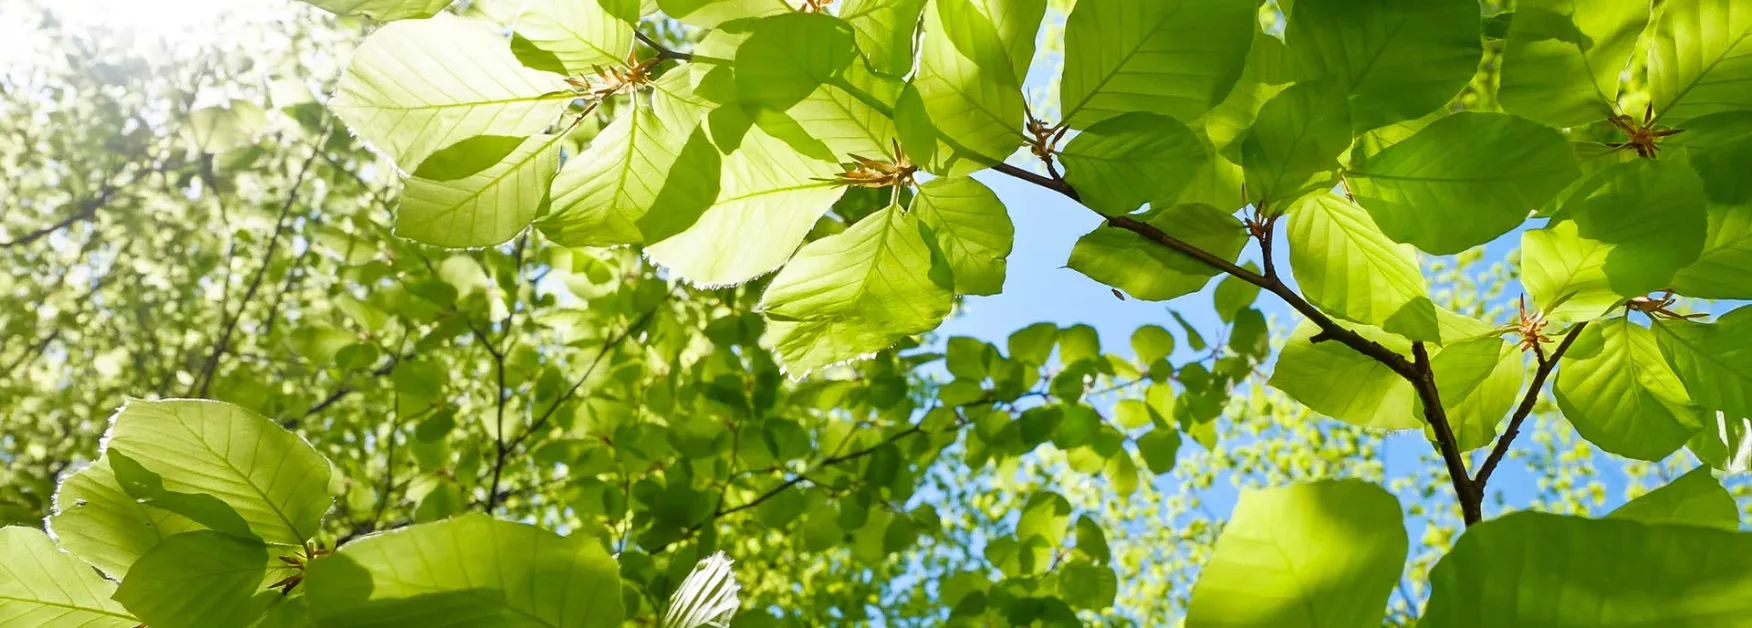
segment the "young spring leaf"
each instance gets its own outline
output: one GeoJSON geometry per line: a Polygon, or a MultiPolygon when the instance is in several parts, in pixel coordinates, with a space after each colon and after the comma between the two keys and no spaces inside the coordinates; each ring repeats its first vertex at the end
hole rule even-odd
{"type": "Polygon", "coordinates": [[[1649,85],[1656,118],[1667,125],[1676,125],[1690,119],[1713,113],[1752,108],[1752,90],[1745,89],[1745,84],[1752,79],[1752,6],[1736,0],[1676,0],[1662,5],[1649,45],[1649,85]]]}
{"type": "Polygon", "coordinates": [[[358,16],[380,21],[388,21],[415,18],[428,18],[435,15],[451,4],[452,0],[301,0],[307,3],[339,15],[358,16]]]}
{"type": "Polygon", "coordinates": [[[1027,141],[1021,133],[1026,112],[1020,82],[997,24],[970,0],[933,0],[925,9],[919,66],[909,86],[901,94],[894,113],[897,128],[907,153],[929,172],[946,176],[965,175],[1001,162],[1027,141]]]}
{"type": "Polygon", "coordinates": [[[512,54],[505,40],[476,22],[442,15],[427,20],[394,22],[377,30],[360,46],[343,75],[330,109],[366,142],[392,158],[402,169],[411,171],[435,151],[470,137],[483,135],[526,136],[540,132],[555,121],[572,95],[561,75],[524,68],[512,54]]]}
{"type": "Polygon", "coordinates": [[[498,2],[476,3],[490,19],[511,29],[521,38],[558,61],[569,76],[586,75],[599,68],[626,65],[633,49],[634,27],[640,17],[638,0],[521,0],[517,2],[498,2]]]}
{"type": "Polygon", "coordinates": [[[1301,627],[1378,625],[1382,621],[1388,596],[1402,573],[1409,544],[1398,499],[1382,488],[1356,479],[1299,484],[1272,489],[1243,491],[1229,522],[1216,542],[1215,553],[1195,583],[1186,623],[1189,627],[1216,626],[1301,627]]]}
{"type": "Polygon", "coordinates": [[[1396,325],[1419,333],[1407,334],[1418,340],[1435,340],[1435,310],[1419,267],[1418,254],[1413,246],[1392,241],[1378,229],[1368,212],[1333,193],[1321,193],[1306,198],[1290,212],[1288,229],[1291,269],[1305,296],[1323,311],[1343,319],[1376,326],[1396,325]]]}
{"type": "Polygon", "coordinates": [[[275,559],[274,551],[291,555],[290,548],[273,549],[255,539],[245,539],[212,531],[192,531],[168,537],[141,556],[117,589],[114,597],[145,623],[162,628],[245,628],[262,616],[268,608],[286,599],[280,591],[267,589],[268,585],[297,572],[287,564],[275,559]]]}
{"type": "Polygon", "coordinates": [[[1580,174],[1572,152],[1559,132],[1516,116],[1463,111],[1440,119],[1403,141],[1387,148],[1345,174],[1357,202],[1369,211],[1382,231],[1396,241],[1409,243],[1426,252],[1441,255],[1453,254],[1490,241],[1520,225],[1530,212],[1558,194],[1580,174]]]}
{"type": "Polygon", "coordinates": [[[1340,167],[1337,158],[1351,145],[1350,108],[1344,93],[1336,81],[1316,81],[1294,84],[1263,104],[1241,145],[1242,164],[1246,173],[1247,194],[1254,203],[1282,212],[1307,191],[1332,188],[1333,173],[1340,167]]]}
{"type": "Polygon", "coordinates": [[[676,589],[663,616],[660,628],[699,628],[726,625],[739,607],[738,593],[741,587],[730,568],[733,562],[721,551],[700,561],[676,589]]]}
{"type": "MultiPolygon", "coordinates": [[[[698,123],[668,107],[636,105],[601,131],[585,152],[568,161],[552,183],[552,210],[536,223],[546,237],[566,246],[608,246],[659,242],[688,229],[713,203],[719,194],[722,158],[698,123]]],[[[674,71],[658,80],[666,87],[684,87],[688,74],[674,71]]],[[[660,90],[653,95],[653,100],[668,100],[667,92],[660,90]]]]}
{"type": "Polygon", "coordinates": [[[705,285],[735,285],[773,271],[791,257],[815,223],[844,192],[830,180],[840,172],[835,164],[805,156],[784,140],[760,128],[749,128],[736,150],[723,158],[721,187],[717,201],[683,232],[651,245],[645,251],[655,261],[693,283],[705,285]]]}
{"type": "Polygon", "coordinates": [[[10,626],[28,626],[46,628],[132,628],[142,623],[127,612],[121,604],[111,599],[115,586],[73,556],[59,550],[51,539],[39,530],[17,526],[0,527],[0,619],[10,626]]]}
{"type": "MultiPolygon", "coordinates": [[[[1209,266],[1183,254],[1147,241],[1136,233],[1116,227],[1105,225],[1079,239],[1070,256],[1069,267],[1099,282],[1121,290],[1139,300],[1164,301],[1195,292],[1204,286],[1218,272],[1209,266]]],[[[1206,205],[1181,205],[1172,207],[1153,209],[1138,216],[1140,220],[1193,245],[1228,260],[1235,259],[1247,242],[1247,234],[1241,222],[1228,213],[1206,205]]]]}
{"type": "Polygon", "coordinates": [[[1081,0],[1072,11],[1065,24],[1065,59],[1060,102],[1063,119],[1071,128],[1086,129],[1096,123],[1125,113],[1146,112],[1169,116],[1190,124],[1225,98],[1241,75],[1257,20],[1256,4],[1245,0],[1196,0],[1172,2],[1140,2],[1133,0],[1081,0]]]}
{"type": "Polygon", "coordinates": [[[401,204],[396,211],[395,234],[427,244],[455,248],[491,247],[511,240],[547,209],[550,182],[559,166],[561,134],[526,137],[476,136],[434,153],[405,181],[401,204]]]}
{"type": "Polygon", "coordinates": [[[909,336],[934,330],[948,314],[954,298],[947,266],[937,262],[916,217],[896,205],[865,218],[846,231],[807,244],[774,280],[763,297],[761,308],[769,320],[769,335],[788,372],[799,374],[880,351],[909,336]]]}
{"type": "Polygon", "coordinates": [[[1506,111],[1560,128],[1596,122],[1614,115],[1621,76],[1650,17],[1650,4],[1636,0],[1610,0],[1602,2],[1579,2],[1575,0],[1530,0],[1518,4],[1506,38],[1498,97],[1506,111]]]}
{"type": "Polygon", "coordinates": [[[957,294],[992,295],[1002,292],[1006,271],[1006,259],[1013,249],[1014,227],[1003,202],[987,187],[975,179],[964,177],[936,178],[919,186],[909,211],[932,233],[952,272],[957,294]]]}
{"type": "Polygon", "coordinates": [[[168,536],[204,528],[193,520],[165,509],[148,506],[127,493],[118,480],[107,456],[100,456],[95,462],[62,480],[55,497],[56,512],[48,524],[62,547],[119,581],[125,576],[130,566],[143,554],[168,536]]]}
{"type": "Polygon", "coordinates": [[[1717,627],[1726,618],[1743,617],[1752,610],[1752,576],[1743,566],[1752,560],[1752,535],[1687,525],[1652,525],[1617,519],[1594,520],[1532,512],[1517,512],[1470,527],[1430,574],[1433,591],[1420,625],[1429,628],[1491,627],[1526,628],[1553,626],[1606,625],[1629,622],[1677,628],[1717,627]]]}
{"type": "Polygon", "coordinates": [[[1680,524],[1701,526],[1736,531],[1740,524],[1739,508],[1733,497],[1711,473],[1708,467],[1700,466],[1672,481],[1624,504],[1610,513],[1609,518],[1633,520],[1648,524],[1680,524]]]}
{"type": "Polygon", "coordinates": [[[1707,411],[1725,413],[1728,418],[1752,416],[1752,307],[1742,307],[1721,316],[1713,323],[1704,323],[1687,320],[1659,320],[1652,324],[1661,351],[1689,392],[1692,399],[1707,411]]]}
{"type": "Polygon", "coordinates": [[[1091,125],[1064,146],[1057,156],[1065,165],[1065,180],[1078,191],[1083,204],[1105,215],[1131,214],[1151,200],[1177,196],[1208,157],[1202,144],[1187,126],[1170,117],[1148,113],[1131,113],[1113,117],[1091,125]]]}
{"type": "Polygon", "coordinates": [[[543,626],[562,628],[611,628],[620,626],[624,615],[617,564],[594,539],[563,537],[530,525],[496,520],[480,514],[468,514],[440,522],[417,525],[357,540],[310,564],[304,585],[311,613],[319,625],[341,628],[390,625],[543,626]]]}
{"type": "Polygon", "coordinates": [[[329,490],[330,464],[306,442],[265,418],[230,404],[200,400],[130,401],[114,416],[106,445],[113,466],[119,453],[137,464],[128,473],[118,466],[116,475],[133,496],[152,499],[155,506],[173,510],[216,529],[235,529],[222,521],[235,520],[247,525],[247,532],[269,543],[299,545],[314,536],[331,502],[329,490]]]}
{"type": "Polygon", "coordinates": [[[1752,205],[1739,205],[1731,206],[1712,204],[1706,208],[1708,223],[1706,240],[1697,261],[1676,273],[1671,287],[1679,294],[1692,297],[1715,299],[1752,299],[1752,205]]]}
{"type": "Polygon", "coordinates": [[[892,76],[905,76],[913,67],[915,33],[927,0],[844,0],[838,15],[855,30],[857,47],[874,71],[892,76]]]}
{"type": "Polygon", "coordinates": [[[1707,221],[1701,184],[1689,168],[1672,161],[1638,160],[1601,169],[1566,198],[1547,228],[1527,232],[1523,238],[1523,280],[1530,294],[1547,317],[1560,320],[1588,321],[1629,298],[1668,286],[1675,272],[1694,262],[1703,246],[1707,221]]]}
{"type": "Polygon", "coordinates": [[[1468,0],[1298,0],[1291,9],[1285,35],[1290,56],[1301,69],[1305,80],[1331,79],[1351,95],[1353,126],[1361,132],[1403,120],[1416,119],[1448,103],[1472,78],[1483,55],[1479,4],[1468,0]]]}

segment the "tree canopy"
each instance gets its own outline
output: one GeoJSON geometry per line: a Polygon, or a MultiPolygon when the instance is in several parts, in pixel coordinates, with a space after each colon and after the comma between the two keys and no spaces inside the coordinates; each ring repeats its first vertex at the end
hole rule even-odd
{"type": "Polygon", "coordinates": [[[0,8],[0,20],[29,26],[0,66],[0,392],[0,626],[481,626],[1720,626],[1752,623],[1752,482],[1752,187],[1752,5],[1740,0],[1621,2],[1398,0],[262,0],[262,16],[216,13],[197,38],[79,25],[72,9],[31,1],[0,8]],[[966,336],[940,333],[946,321],[1026,280],[1009,262],[1028,256],[1003,179],[1097,218],[1092,232],[1056,234],[1070,254],[1052,261],[1121,301],[1161,302],[1160,320],[1115,337],[1087,324],[1048,322],[966,336]]]}

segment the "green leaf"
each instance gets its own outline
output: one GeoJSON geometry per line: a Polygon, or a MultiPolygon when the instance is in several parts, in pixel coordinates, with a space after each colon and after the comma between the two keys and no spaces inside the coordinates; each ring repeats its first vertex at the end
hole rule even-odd
{"type": "Polygon", "coordinates": [[[117,479],[107,456],[100,456],[97,461],[67,477],[60,485],[55,497],[57,511],[48,523],[60,546],[119,581],[139,557],[166,537],[183,532],[204,529],[202,525],[171,511],[147,506],[128,494],[117,479]]]}
{"type": "Polygon", "coordinates": [[[1697,261],[1676,273],[1671,286],[1677,293],[1687,296],[1712,299],[1752,299],[1752,205],[1729,206],[1712,204],[1705,209],[1708,221],[1706,239],[1697,261]]]}
{"type": "Polygon", "coordinates": [[[1113,607],[1118,590],[1118,580],[1113,568],[1105,566],[1098,566],[1079,560],[1066,565],[1060,573],[1060,580],[1064,593],[1065,602],[1074,608],[1097,611],[1113,607]]]}
{"type": "Polygon", "coordinates": [[[1139,362],[1145,365],[1151,364],[1170,355],[1174,350],[1176,342],[1174,336],[1167,330],[1160,326],[1154,324],[1141,326],[1134,331],[1130,342],[1139,362]]]}
{"type": "Polygon", "coordinates": [[[896,206],[871,215],[844,232],[806,244],[767,289],[760,307],[770,321],[768,333],[788,372],[800,375],[818,368],[858,358],[885,349],[901,339],[935,329],[949,313],[954,299],[944,267],[937,264],[917,218],[896,206]]]}
{"type": "Polygon", "coordinates": [[[1708,467],[1698,467],[1663,486],[1630,501],[1611,512],[1609,518],[1629,520],[1653,525],[1666,524],[1681,524],[1717,528],[1729,531],[1737,531],[1740,525],[1739,509],[1734,499],[1711,473],[1708,467]]]}
{"type": "Polygon", "coordinates": [[[396,212],[395,234],[426,244],[455,248],[492,247],[512,239],[547,209],[550,182],[559,166],[561,135],[537,135],[526,138],[499,136],[479,136],[435,152],[404,184],[401,204],[396,212]],[[503,156],[483,167],[470,156],[503,156]]]}
{"type": "Polygon", "coordinates": [[[306,3],[339,15],[360,16],[379,21],[387,21],[414,18],[427,18],[435,15],[451,4],[452,0],[301,0],[306,3]]]}
{"type": "Polygon", "coordinates": [[[1217,540],[1215,552],[1195,583],[1185,625],[1191,628],[1207,626],[1269,626],[1274,628],[1381,625],[1389,594],[1399,579],[1409,546],[1398,499],[1379,487],[1356,479],[1310,483],[1242,492],[1232,517],[1217,540]]]}
{"type": "Polygon", "coordinates": [[[822,14],[789,13],[755,21],[748,37],[737,50],[735,61],[735,76],[738,94],[744,102],[781,111],[788,109],[843,73],[857,57],[854,35],[850,26],[837,18],[822,14]]]}
{"type": "Polygon", "coordinates": [[[509,26],[517,35],[553,57],[568,75],[589,75],[602,68],[625,66],[633,49],[635,24],[640,20],[637,0],[519,0],[515,2],[477,3],[492,21],[509,26]]]}
{"type": "Polygon", "coordinates": [[[1649,46],[1648,72],[1650,93],[1657,119],[1670,125],[1705,115],[1724,111],[1752,109],[1752,91],[1744,87],[1752,78],[1752,6],[1733,0],[1676,0],[1662,4],[1649,46]]]}
{"type": "Polygon", "coordinates": [[[1530,0],[1518,3],[1506,37],[1498,98],[1506,111],[1559,128],[1578,126],[1614,116],[1621,78],[1650,17],[1650,4],[1636,0],[1609,0],[1601,2],[1580,2],[1576,0],[1530,0]]]}
{"type": "Polygon", "coordinates": [[[1336,82],[1328,80],[1294,84],[1264,104],[1241,146],[1248,196],[1257,205],[1282,210],[1308,191],[1332,188],[1332,173],[1339,169],[1338,158],[1351,144],[1350,112],[1347,99],[1336,82]]]}
{"type": "MultiPolygon", "coordinates": [[[[218,496],[247,525],[247,530],[267,543],[298,545],[313,537],[331,503],[328,487],[331,473],[328,462],[302,439],[265,418],[229,404],[195,400],[144,401],[131,399],[112,419],[106,446],[113,466],[119,453],[138,463],[151,480],[163,484],[151,505],[169,509],[218,529],[170,498],[181,495],[209,499],[218,496]]],[[[130,477],[118,467],[117,475],[127,487],[130,477]]]]}
{"type": "MultiPolygon", "coordinates": [[[[1385,365],[1335,341],[1313,343],[1312,338],[1319,330],[1313,324],[1304,322],[1296,328],[1282,349],[1273,373],[1268,383],[1316,412],[1362,427],[1381,429],[1411,429],[1423,426],[1422,418],[1411,411],[1417,397],[1411,385],[1385,365]]],[[[1396,352],[1409,354],[1409,344],[1406,340],[1368,327],[1357,327],[1356,331],[1396,352]]]]}
{"type": "Polygon", "coordinates": [[[434,152],[468,138],[484,135],[525,136],[536,134],[555,122],[573,95],[558,74],[527,69],[511,53],[506,40],[475,22],[440,14],[432,19],[391,23],[375,31],[360,46],[343,75],[330,108],[353,132],[407,170],[412,170],[434,152]]]}
{"type": "Polygon", "coordinates": [[[1679,628],[1733,625],[1752,613],[1752,573],[1744,568],[1752,558],[1752,535],[1681,525],[1652,525],[1614,519],[1593,520],[1531,512],[1517,512],[1470,527],[1431,573],[1432,592],[1420,628],[1522,627],[1633,625],[1679,628]]]}
{"type": "Polygon", "coordinates": [[[318,625],[333,627],[439,625],[461,628],[486,627],[612,628],[621,625],[624,615],[618,566],[595,539],[560,536],[530,525],[492,519],[482,514],[469,514],[441,522],[418,525],[353,541],[332,555],[311,562],[304,585],[310,609],[318,625]]]}
{"type": "Polygon", "coordinates": [[[140,557],[116,591],[114,597],[145,623],[161,628],[244,628],[262,616],[270,607],[284,600],[282,593],[265,587],[298,572],[270,555],[269,547],[254,539],[244,539],[213,531],[192,531],[168,537],[140,557]]]}
{"type": "Polygon", "coordinates": [[[1670,161],[1639,160],[1610,166],[1595,173],[1566,198],[1546,228],[1523,234],[1523,280],[1530,295],[1549,319],[1583,321],[1596,318],[1623,301],[1667,286],[1676,272],[1694,262],[1703,246],[1707,221],[1700,181],[1686,166],[1670,161]]]}
{"type": "Polygon", "coordinates": [[[1312,195],[1291,209],[1288,231],[1292,273],[1307,299],[1323,311],[1344,320],[1405,330],[1407,336],[1417,340],[1437,340],[1435,305],[1430,301],[1415,247],[1395,242],[1380,231],[1367,211],[1330,192],[1312,195]]]}
{"type": "Polygon", "coordinates": [[[817,221],[844,192],[827,180],[840,173],[835,164],[807,157],[776,136],[757,128],[749,129],[736,150],[722,159],[722,186],[715,204],[685,231],[649,246],[645,252],[655,261],[695,284],[714,286],[740,284],[776,269],[792,256],[817,221]]]}
{"type": "Polygon", "coordinates": [[[1057,337],[1060,347],[1060,352],[1059,356],[1061,364],[1068,366],[1087,360],[1092,361],[1098,359],[1100,355],[1100,342],[1097,330],[1087,324],[1077,324],[1061,329],[1057,337]]]}
{"type": "Polygon", "coordinates": [[[1023,573],[1043,574],[1050,568],[1053,556],[1069,531],[1071,508],[1070,503],[1061,495],[1051,492],[1038,492],[1030,498],[1021,513],[1016,526],[1016,538],[1021,548],[1021,567],[1023,573]]]}
{"type": "Polygon", "coordinates": [[[1180,2],[1140,2],[1133,0],[1080,0],[1066,20],[1064,73],[1060,93],[1060,109],[1067,126],[1085,130],[1096,123],[1125,113],[1146,112],[1169,116],[1189,124],[1227,97],[1242,73],[1257,22],[1256,3],[1243,0],[1192,0],[1180,2]]]}
{"type": "Polygon", "coordinates": [[[1711,411],[1724,412],[1729,418],[1752,416],[1752,307],[1742,307],[1721,316],[1712,324],[1683,320],[1658,321],[1653,326],[1660,350],[1685,386],[1694,402],[1711,411]]]}
{"type": "MultiPolygon", "coordinates": [[[[537,223],[543,234],[564,246],[607,246],[659,242],[691,227],[719,196],[721,157],[697,123],[663,115],[664,108],[636,106],[601,131],[583,154],[568,160],[552,183],[552,211],[537,223]]],[[[667,75],[659,82],[672,82],[672,76],[685,81],[686,73],[676,72],[667,75]]],[[[665,98],[661,90],[653,98],[665,98]]]]}
{"type": "Polygon", "coordinates": [[[1159,475],[1171,472],[1176,467],[1178,450],[1183,442],[1179,432],[1172,427],[1158,426],[1137,439],[1138,450],[1146,465],[1152,473],[1159,475]]]}
{"type": "MultiPolygon", "coordinates": [[[[1218,271],[1206,264],[1124,229],[1105,225],[1079,239],[1070,256],[1069,267],[1097,281],[1121,290],[1140,300],[1163,301],[1192,293],[1203,287],[1218,271]]],[[[1236,260],[1248,239],[1247,233],[1240,221],[1227,212],[1205,205],[1180,205],[1149,210],[1136,218],[1177,238],[1226,260],[1236,260]]]]}
{"type": "MultiPolygon", "coordinates": [[[[1231,323],[1239,312],[1250,307],[1256,301],[1260,291],[1259,286],[1235,276],[1227,276],[1218,283],[1213,296],[1213,305],[1220,320],[1231,323]]],[[[1251,260],[1241,265],[1252,272],[1258,273],[1259,269],[1251,260]]]]}
{"type": "Polygon", "coordinates": [[[856,34],[856,45],[875,72],[894,76],[904,76],[912,69],[914,56],[914,38],[926,0],[845,0],[840,8],[839,17],[851,25],[856,34]]]}
{"type": "Polygon", "coordinates": [[[1436,255],[1453,254],[1490,241],[1520,225],[1531,210],[1547,203],[1580,174],[1571,150],[1559,132],[1518,117],[1495,113],[1461,112],[1440,119],[1397,144],[1392,145],[1346,174],[1351,191],[1388,237],[1436,255]]]}
{"type": "Polygon", "coordinates": [[[982,341],[969,337],[958,336],[949,339],[945,356],[945,364],[950,373],[958,378],[976,382],[984,381],[988,375],[986,366],[996,350],[982,341]]]}
{"type": "Polygon", "coordinates": [[[989,188],[975,179],[963,177],[936,178],[919,186],[909,211],[921,224],[930,229],[937,247],[942,253],[952,271],[955,291],[959,294],[978,295],[995,295],[1002,291],[1006,275],[1007,259],[1014,246],[1014,227],[1003,203],[989,188]]]}
{"type": "Polygon", "coordinates": [[[1112,117],[1091,125],[1062,148],[1058,156],[1066,167],[1065,179],[1079,194],[1083,204],[1105,215],[1121,215],[1133,212],[1154,199],[1174,197],[1189,183],[1196,170],[1208,157],[1199,139],[1182,123],[1169,117],[1148,113],[1131,113],[1112,117]]]}
{"type": "Polygon", "coordinates": [[[1030,325],[1011,334],[1007,340],[1007,347],[1011,358],[1039,367],[1046,364],[1058,340],[1059,330],[1057,326],[1047,321],[1030,325]]]}
{"type": "Polygon", "coordinates": [[[1075,525],[1075,534],[1076,550],[1082,554],[1100,563],[1106,563],[1111,560],[1111,555],[1105,534],[1100,526],[1088,514],[1080,515],[1075,525]]]}
{"type": "Polygon", "coordinates": [[[704,28],[715,28],[724,23],[740,19],[784,14],[792,12],[796,8],[790,0],[656,0],[656,4],[664,14],[693,26],[704,28]]]}
{"type": "Polygon", "coordinates": [[[0,528],[0,625],[38,628],[132,628],[140,624],[140,620],[130,616],[120,603],[109,598],[116,587],[73,556],[60,551],[49,537],[37,529],[9,526],[0,528]]]}
{"type": "Polygon", "coordinates": [[[971,0],[932,0],[925,10],[919,66],[909,86],[902,93],[895,112],[895,122],[907,154],[930,173],[948,176],[965,175],[1001,162],[1026,142],[1021,132],[1026,113],[1020,83],[997,25],[971,0]]]}
{"type": "Polygon", "coordinates": [[[1744,176],[1745,163],[1752,160],[1752,111],[1734,111],[1705,116],[1686,122],[1683,134],[1665,139],[1662,148],[1683,148],[1686,158],[1702,180],[1705,192],[1711,202],[1729,205],[1742,205],[1752,201],[1752,181],[1744,176]]]}
{"type": "Polygon", "coordinates": [[[1554,398],[1564,415],[1584,438],[1609,453],[1657,462],[1676,450],[1703,426],[1703,411],[1691,401],[1680,379],[1667,364],[1657,344],[1655,332],[1632,323],[1627,317],[1598,321],[1583,330],[1564,359],[1554,387],[1554,398]]]}
{"type": "Polygon", "coordinates": [[[185,134],[204,154],[219,154],[252,146],[268,123],[266,113],[256,104],[241,100],[232,100],[225,106],[207,107],[189,112],[185,134]]]}
{"type": "Polygon", "coordinates": [[[1014,76],[1020,81],[1026,80],[1034,57],[1037,37],[1047,10],[1047,0],[970,0],[971,6],[990,21],[994,28],[998,39],[1002,44],[1014,76]]]}
{"type": "MultiPolygon", "coordinates": [[[[1496,427],[1517,403],[1526,370],[1523,354],[1516,345],[1493,336],[1459,342],[1443,347],[1432,359],[1439,395],[1444,405],[1446,416],[1462,451],[1469,451],[1491,445],[1496,435],[1496,427]]],[[[1433,427],[1425,430],[1431,441],[1435,441],[1433,427]]]]}
{"type": "Polygon", "coordinates": [[[1333,79],[1350,94],[1352,126],[1359,131],[1373,129],[1400,121],[1418,118],[1450,102],[1471,80],[1483,56],[1480,9],[1472,0],[1300,0],[1293,6],[1286,32],[1289,55],[1303,71],[1304,80],[1333,79]]]}

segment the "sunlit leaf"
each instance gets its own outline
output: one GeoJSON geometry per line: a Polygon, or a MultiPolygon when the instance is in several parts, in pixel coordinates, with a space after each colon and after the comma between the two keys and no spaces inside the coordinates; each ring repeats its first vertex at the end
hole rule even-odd
{"type": "Polygon", "coordinates": [[[341,79],[337,93],[329,107],[356,134],[408,171],[415,169],[429,154],[468,138],[481,135],[526,136],[537,133],[554,123],[572,95],[560,75],[527,69],[511,54],[508,42],[475,22],[441,15],[427,20],[394,22],[377,30],[359,47],[341,79]]]}
{"type": "Polygon", "coordinates": [[[1194,585],[1186,625],[1190,627],[1213,626],[1307,627],[1376,625],[1382,621],[1388,596],[1399,579],[1409,545],[1398,500],[1380,487],[1354,479],[1291,485],[1279,488],[1244,491],[1216,544],[1214,554],[1194,585]]]}

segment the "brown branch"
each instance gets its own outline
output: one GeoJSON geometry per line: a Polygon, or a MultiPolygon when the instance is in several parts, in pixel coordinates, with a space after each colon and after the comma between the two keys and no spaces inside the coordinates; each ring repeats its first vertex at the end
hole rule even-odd
{"type": "Polygon", "coordinates": [[[1477,489],[1465,467],[1465,461],[1441,400],[1433,369],[1426,345],[1420,341],[1412,343],[1414,366],[1419,376],[1411,381],[1422,403],[1425,418],[1436,434],[1436,446],[1443,459],[1457,498],[1461,505],[1464,522],[1469,526],[1482,521],[1482,495],[1477,489]]]}
{"type": "Polygon", "coordinates": [[[658,60],[671,59],[691,62],[694,58],[693,54],[671,50],[661,44],[642,32],[635,30],[635,35],[641,42],[650,47],[657,52],[658,60]]]}
{"type": "MultiPolygon", "coordinates": [[[[258,291],[267,272],[271,266],[282,236],[290,223],[290,214],[298,199],[298,192],[323,148],[319,141],[313,146],[311,154],[306,158],[291,185],[281,208],[267,247],[263,254],[261,264],[250,281],[235,313],[226,316],[226,321],[214,347],[192,385],[197,387],[190,391],[189,396],[207,397],[220,360],[227,349],[229,342],[248,304],[258,291]]],[[[326,138],[328,127],[325,123],[324,130],[319,136],[326,138]]],[[[222,304],[221,311],[223,317],[226,305],[222,304]]]]}
{"type": "MultiPolygon", "coordinates": [[[[1313,342],[1336,341],[1386,366],[1414,386],[1425,406],[1425,418],[1429,421],[1437,435],[1436,448],[1444,459],[1468,525],[1478,522],[1482,496],[1465,470],[1464,459],[1440,402],[1427,354],[1420,343],[1414,345],[1414,352],[1421,355],[1416,362],[1342,325],[1324,313],[1287,285],[1275,274],[1275,268],[1268,274],[1255,273],[1166,233],[1154,226],[1124,215],[1106,217],[1110,226],[1126,230],[1199,261],[1222,272],[1241,279],[1277,296],[1321,330],[1311,338],[1313,342]]],[[[1056,191],[1073,200],[1081,201],[1078,192],[1060,177],[1047,177],[1001,162],[992,168],[999,172],[1056,191]]],[[[1269,256],[1269,245],[1262,239],[1262,249],[1269,256]]]]}
{"type": "Polygon", "coordinates": [[[1494,471],[1505,457],[1512,443],[1517,436],[1523,424],[1532,412],[1545,383],[1563,356],[1571,347],[1588,323],[1583,322],[1572,327],[1549,358],[1545,358],[1541,352],[1538,366],[1531,385],[1511,418],[1507,427],[1481,466],[1473,482],[1481,493],[1494,471]]]}

